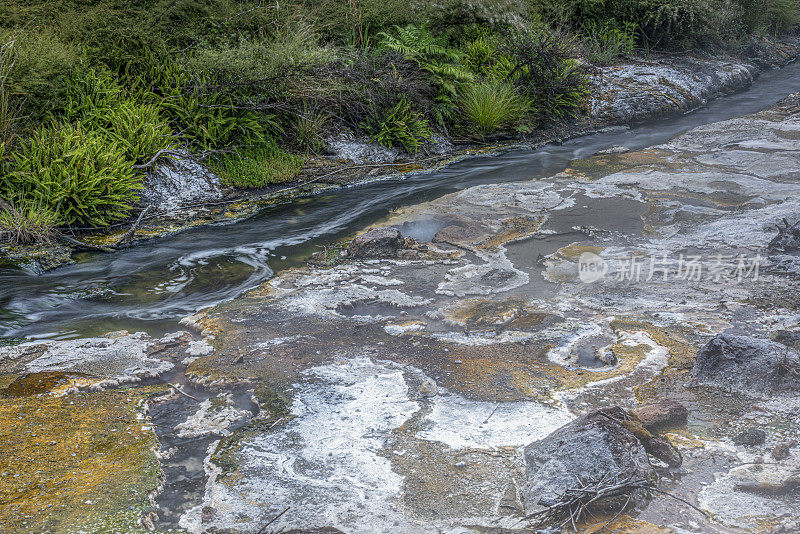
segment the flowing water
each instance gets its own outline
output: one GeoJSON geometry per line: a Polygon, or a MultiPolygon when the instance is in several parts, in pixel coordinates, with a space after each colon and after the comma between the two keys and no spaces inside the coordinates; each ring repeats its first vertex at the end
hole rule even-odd
{"type": "MultiPolygon", "coordinates": [[[[391,208],[430,200],[451,192],[479,184],[527,180],[553,175],[566,168],[570,161],[616,146],[639,149],[663,142],[694,127],[755,112],[800,89],[800,62],[762,75],[749,90],[717,100],[701,110],[672,119],[598,133],[534,149],[514,149],[498,155],[469,158],[441,170],[355,186],[285,206],[268,209],[251,218],[234,224],[207,226],[149,242],[112,254],[76,254],[76,263],[39,276],[11,270],[0,271],[0,336],[37,338],[46,337],[65,338],[95,335],[118,329],[145,331],[155,335],[176,329],[176,320],[197,310],[234,297],[270,278],[274,272],[303,260],[321,247],[387,215],[391,208]]],[[[436,229],[414,228],[410,233],[429,234],[436,229]]]]}

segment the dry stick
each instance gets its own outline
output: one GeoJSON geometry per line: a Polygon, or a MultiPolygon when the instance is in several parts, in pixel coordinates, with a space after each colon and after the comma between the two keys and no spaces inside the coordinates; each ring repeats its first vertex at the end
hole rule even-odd
{"type": "MultiPolygon", "coordinates": [[[[607,522],[597,531],[600,531],[606,528],[616,520],[625,510],[630,502],[633,494],[631,493],[628,497],[625,503],[621,509],[607,522]]],[[[590,526],[584,533],[584,534],[588,533],[590,526]]]]}
{"type": "Polygon", "coordinates": [[[495,406],[491,413],[488,416],[483,422],[483,424],[486,424],[489,420],[492,417],[499,407],[501,403],[499,401],[495,406]]]}
{"type": "Polygon", "coordinates": [[[699,508],[686,500],[681,498],[662,490],[653,487],[649,488],[649,490],[656,492],[669,497],[683,503],[697,511],[708,518],[708,513],[699,508]]]}
{"type": "Polygon", "coordinates": [[[132,165],[131,168],[134,169],[144,169],[154,164],[161,156],[165,155],[172,155],[178,157],[182,155],[169,149],[160,149],[148,162],[138,165],[132,165]]]}
{"type": "Polygon", "coordinates": [[[287,506],[286,508],[274,517],[261,528],[258,532],[258,534],[264,534],[266,531],[267,527],[273,523],[283,515],[290,509],[290,506],[287,506]]]}
{"type": "Polygon", "coordinates": [[[170,384],[171,387],[177,392],[182,395],[194,400],[201,403],[200,399],[189,394],[184,391],[175,384],[170,384]]]}
{"type": "Polygon", "coordinates": [[[140,213],[137,219],[129,229],[125,233],[114,245],[114,247],[118,247],[132,238],[135,232],[138,228],[144,217],[151,209],[153,205],[147,205],[140,213]]]}

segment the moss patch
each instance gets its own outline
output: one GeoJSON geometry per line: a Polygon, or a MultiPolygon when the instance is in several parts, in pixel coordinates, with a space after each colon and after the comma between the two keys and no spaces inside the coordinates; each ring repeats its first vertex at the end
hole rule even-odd
{"type": "Polygon", "coordinates": [[[141,402],[162,389],[153,387],[59,396],[37,395],[0,399],[0,440],[4,448],[0,465],[0,530],[9,534],[47,531],[78,532],[144,531],[138,520],[151,510],[148,495],[159,487],[162,474],[154,453],[157,443],[155,432],[139,419],[141,402]]]}

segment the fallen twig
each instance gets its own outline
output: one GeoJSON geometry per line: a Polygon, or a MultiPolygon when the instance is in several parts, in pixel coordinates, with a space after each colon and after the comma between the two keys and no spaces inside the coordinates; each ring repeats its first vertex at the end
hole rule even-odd
{"type": "Polygon", "coordinates": [[[182,395],[186,397],[194,400],[198,402],[202,401],[198,398],[187,393],[181,389],[178,385],[174,384],[170,384],[171,387],[177,392],[182,395]]]}
{"type": "Polygon", "coordinates": [[[125,233],[117,241],[114,245],[114,247],[118,247],[128,241],[133,236],[135,232],[138,228],[144,217],[151,209],[153,205],[147,205],[140,213],[137,219],[125,233]]]}
{"type": "Polygon", "coordinates": [[[154,164],[158,159],[164,155],[170,155],[178,157],[182,156],[182,155],[169,149],[160,149],[153,157],[144,164],[134,165],[131,166],[132,169],[136,169],[138,170],[147,168],[154,164]]]}
{"type": "Polygon", "coordinates": [[[66,235],[58,233],[56,236],[57,239],[61,240],[79,250],[83,250],[95,252],[103,252],[108,253],[115,252],[115,249],[108,247],[99,245],[95,245],[83,242],[66,235]]]}
{"type": "Polygon", "coordinates": [[[286,508],[274,517],[261,528],[258,532],[258,534],[265,534],[266,532],[267,527],[273,523],[283,515],[290,509],[290,506],[287,506],[286,508]]]}
{"type": "Polygon", "coordinates": [[[652,483],[646,480],[630,477],[624,480],[607,481],[609,475],[605,475],[595,480],[585,481],[576,477],[578,485],[566,489],[563,494],[558,497],[557,501],[541,510],[528,515],[525,519],[534,521],[539,524],[559,522],[561,527],[571,524],[573,531],[578,532],[577,526],[585,514],[589,513],[590,506],[596,502],[614,497],[627,496],[627,500],[621,509],[607,524],[611,523],[623,512],[630,502],[633,492],[639,489],[649,490],[654,489],[652,483]]]}

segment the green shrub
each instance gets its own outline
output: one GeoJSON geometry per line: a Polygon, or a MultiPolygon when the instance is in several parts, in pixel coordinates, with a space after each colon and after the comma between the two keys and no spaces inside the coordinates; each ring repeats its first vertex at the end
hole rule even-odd
{"type": "Polygon", "coordinates": [[[388,50],[381,50],[373,53],[358,52],[347,58],[342,58],[331,64],[323,66],[297,78],[295,87],[280,104],[302,109],[307,106],[320,110],[343,122],[353,130],[360,130],[364,124],[376,125],[381,122],[385,113],[396,106],[400,95],[404,95],[415,110],[433,110],[439,90],[431,84],[429,76],[414,63],[405,59],[398,53],[388,50]]]}
{"type": "Polygon", "coordinates": [[[635,23],[629,22],[620,24],[613,20],[600,24],[595,21],[587,21],[585,25],[587,56],[590,61],[596,65],[612,65],[619,57],[630,55],[635,49],[637,28],[635,23]]]}
{"type": "Polygon", "coordinates": [[[17,206],[4,202],[0,203],[0,237],[17,245],[23,245],[35,243],[49,243],[56,234],[57,217],[55,213],[37,203],[23,200],[17,206]]]}
{"type": "Polygon", "coordinates": [[[421,113],[414,110],[410,101],[405,95],[401,95],[397,103],[393,108],[386,110],[379,120],[373,120],[363,123],[362,127],[371,137],[371,141],[390,147],[400,144],[407,152],[416,153],[424,141],[431,138],[431,132],[428,122],[421,113]]]}
{"type": "Polygon", "coordinates": [[[526,117],[529,107],[528,102],[517,93],[513,85],[504,81],[491,80],[480,83],[464,85],[459,100],[459,107],[472,131],[483,136],[493,133],[505,127],[510,127],[520,123],[526,117]]]}
{"type": "Polygon", "coordinates": [[[19,123],[21,119],[21,111],[22,103],[9,83],[9,76],[13,73],[15,57],[12,41],[0,46],[0,173],[2,173],[6,150],[10,150],[16,140],[19,123]]]}
{"type": "Polygon", "coordinates": [[[253,111],[240,108],[231,96],[195,86],[186,88],[184,93],[164,98],[163,107],[184,140],[194,147],[206,150],[228,147],[238,144],[254,144],[266,142],[267,137],[267,126],[278,127],[274,124],[272,115],[260,115],[253,111]]]}
{"type": "Polygon", "coordinates": [[[316,33],[311,25],[303,19],[291,19],[266,35],[262,35],[256,38],[242,38],[233,45],[222,45],[201,49],[192,59],[190,63],[191,68],[208,76],[214,84],[246,84],[278,77],[285,75],[287,71],[333,61],[334,53],[331,48],[318,46],[316,33]]]}
{"type": "Polygon", "coordinates": [[[461,64],[465,54],[457,49],[448,47],[445,39],[433,35],[429,29],[423,26],[410,25],[404,27],[396,26],[393,33],[381,32],[381,46],[402,54],[408,60],[417,64],[420,69],[428,74],[432,83],[439,88],[439,93],[435,99],[436,107],[432,112],[434,118],[439,125],[444,127],[446,122],[451,118],[455,107],[454,101],[457,95],[458,84],[463,82],[472,81],[475,75],[461,64]]]}
{"type": "Polygon", "coordinates": [[[562,2],[554,0],[528,0],[531,10],[540,14],[544,20],[555,21],[569,25],[574,30],[581,30],[590,25],[601,27],[611,24],[621,28],[629,24],[636,25],[638,43],[648,50],[661,49],[679,49],[718,44],[737,38],[741,33],[742,27],[740,23],[741,13],[737,2],[729,0],[567,0],[562,2]]]}
{"type": "Polygon", "coordinates": [[[742,16],[746,28],[750,33],[763,34],[769,33],[776,34],[786,33],[800,24],[800,3],[796,0],[738,0],[742,7],[742,16]]]}
{"type": "Polygon", "coordinates": [[[515,65],[510,75],[519,92],[529,100],[533,114],[541,120],[559,120],[569,116],[574,116],[584,107],[589,94],[586,70],[571,56],[570,41],[559,33],[546,31],[537,31],[521,37],[515,43],[512,49],[512,57],[515,65]]]}
{"type": "Polygon", "coordinates": [[[414,8],[415,4],[406,0],[305,0],[302,4],[302,11],[310,14],[316,24],[327,36],[342,43],[353,44],[364,46],[370,42],[370,36],[393,26],[417,22],[424,19],[414,8]]]}
{"type": "Polygon", "coordinates": [[[172,148],[174,143],[172,131],[163,118],[157,105],[137,102],[121,88],[106,70],[89,69],[84,72],[76,74],[71,81],[63,114],[66,120],[80,123],[83,129],[103,134],[124,151],[126,159],[137,164],[144,163],[161,150],[172,148]]]}
{"type": "Polygon", "coordinates": [[[126,217],[132,203],[138,201],[138,190],[142,188],[141,178],[136,176],[131,168],[132,162],[125,157],[124,149],[104,136],[93,132],[86,132],[79,126],[54,124],[37,129],[14,155],[12,169],[3,179],[4,196],[13,200],[17,198],[29,199],[37,205],[56,214],[58,224],[104,226],[115,220],[126,217]]]}
{"type": "Polygon", "coordinates": [[[467,42],[463,49],[464,54],[463,63],[474,75],[482,79],[506,79],[513,68],[513,63],[504,51],[505,45],[497,36],[483,30],[477,37],[467,42]]]}
{"type": "Polygon", "coordinates": [[[50,111],[63,107],[66,89],[70,75],[78,64],[78,57],[74,46],[64,43],[51,30],[39,31],[18,30],[11,32],[1,32],[0,43],[13,42],[14,56],[14,71],[10,73],[6,82],[13,92],[22,95],[25,99],[26,113],[32,122],[40,120],[50,111]]]}
{"type": "Polygon", "coordinates": [[[222,155],[213,162],[212,167],[220,179],[222,183],[240,188],[258,188],[280,183],[292,181],[302,169],[305,161],[304,157],[288,153],[280,148],[273,141],[259,146],[244,148],[232,153],[222,155]]]}
{"type": "Polygon", "coordinates": [[[459,41],[463,39],[463,33],[476,25],[496,29],[504,29],[522,25],[527,15],[528,10],[526,4],[517,0],[441,0],[437,2],[418,2],[418,8],[424,15],[422,19],[428,21],[432,28],[447,33],[453,38],[459,41]]]}

